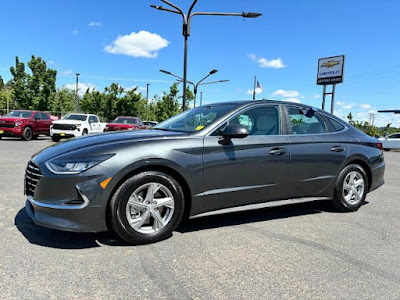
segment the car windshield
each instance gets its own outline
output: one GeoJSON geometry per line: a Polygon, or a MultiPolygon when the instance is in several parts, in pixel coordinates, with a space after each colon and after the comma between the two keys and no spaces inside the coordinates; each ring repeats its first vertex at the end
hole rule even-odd
{"type": "Polygon", "coordinates": [[[86,121],[87,117],[86,115],[70,114],[68,114],[62,119],[67,120],[71,120],[86,121]]]}
{"type": "Polygon", "coordinates": [[[202,130],[217,119],[226,114],[237,106],[233,104],[227,104],[225,105],[214,105],[198,107],[191,109],[169,119],[168,119],[152,128],[160,130],[173,131],[186,132],[190,133],[202,130]]]}
{"type": "Polygon", "coordinates": [[[113,122],[113,123],[122,124],[136,124],[135,121],[135,119],[129,118],[116,118],[113,122]]]}
{"type": "Polygon", "coordinates": [[[5,116],[10,117],[27,118],[30,118],[32,116],[32,112],[26,111],[14,111],[10,113],[5,116]]]}

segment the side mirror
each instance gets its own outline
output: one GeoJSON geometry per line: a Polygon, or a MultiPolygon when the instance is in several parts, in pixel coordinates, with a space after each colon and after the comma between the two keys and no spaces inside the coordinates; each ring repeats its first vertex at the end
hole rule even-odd
{"type": "Polygon", "coordinates": [[[231,124],[233,125],[228,125],[223,131],[221,134],[223,138],[219,143],[223,145],[225,145],[229,144],[231,139],[234,138],[244,138],[248,136],[250,134],[249,133],[245,127],[241,125],[235,124],[231,124]]]}

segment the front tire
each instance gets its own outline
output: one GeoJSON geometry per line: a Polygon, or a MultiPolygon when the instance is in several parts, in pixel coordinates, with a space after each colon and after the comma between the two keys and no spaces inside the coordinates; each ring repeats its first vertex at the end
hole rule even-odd
{"type": "Polygon", "coordinates": [[[28,141],[32,140],[33,136],[33,133],[31,128],[30,127],[26,127],[23,132],[22,139],[26,140],[24,141],[28,141]]]}
{"type": "Polygon", "coordinates": [[[364,204],[368,189],[368,178],[364,168],[357,164],[350,164],[343,169],[340,173],[337,179],[336,183],[336,187],[334,197],[332,201],[333,206],[338,210],[344,212],[351,212],[356,211],[364,204]]]}
{"type": "Polygon", "coordinates": [[[56,136],[53,136],[51,137],[53,142],[59,142],[60,141],[60,137],[56,136]]]}
{"type": "Polygon", "coordinates": [[[125,181],[118,189],[115,193],[110,202],[110,224],[113,230],[124,240],[133,245],[146,244],[157,242],[170,237],[173,231],[180,224],[184,210],[184,195],[181,187],[177,181],[170,175],[162,172],[152,171],[147,171],[136,175],[125,181]]]}

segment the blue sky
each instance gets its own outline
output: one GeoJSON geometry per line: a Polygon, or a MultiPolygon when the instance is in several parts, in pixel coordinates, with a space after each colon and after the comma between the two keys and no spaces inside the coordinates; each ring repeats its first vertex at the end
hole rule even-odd
{"type": "MultiPolygon", "coordinates": [[[[270,99],[289,99],[320,107],[322,87],[315,84],[318,58],[344,54],[346,58],[344,83],[337,86],[336,113],[343,117],[351,111],[356,119],[367,120],[369,113],[381,109],[400,108],[400,20],[398,16],[400,0],[364,1],[347,0],[329,1],[299,1],[239,0],[223,1],[199,0],[195,10],[225,12],[257,11],[263,13],[261,18],[244,20],[239,17],[214,17],[198,16],[193,19],[191,36],[189,40],[188,80],[197,81],[214,68],[220,71],[209,80],[230,79],[228,83],[202,86],[205,103],[252,98],[247,92],[252,89],[254,74],[264,88],[259,98],[266,97],[270,99]]],[[[168,89],[174,79],[157,71],[163,68],[181,76],[183,67],[183,38],[181,34],[181,21],[180,16],[151,9],[150,4],[163,4],[158,0],[82,1],[14,0],[2,3],[0,62],[0,75],[6,80],[10,79],[9,67],[14,64],[15,56],[26,62],[32,54],[43,57],[53,69],[58,70],[58,86],[73,86],[75,72],[81,73],[80,81],[83,86],[91,86],[101,90],[112,82],[117,82],[126,87],[138,86],[143,89],[146,83],[150,83],[150,96],[168,89]]],[[[377,114],[375,123],[384,126],[388,121],[400,127],[400,117],[389,114],[377,114]]],[[[191,1],[173,0],[176,5],[187,9],[191,1]]]]}

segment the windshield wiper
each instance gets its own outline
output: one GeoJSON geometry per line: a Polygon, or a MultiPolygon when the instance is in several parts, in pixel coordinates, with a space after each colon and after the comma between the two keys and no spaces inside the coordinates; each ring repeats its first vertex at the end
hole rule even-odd
{"type": "Polygon", "coordinates": [[[152,127],[154,128],[150,128],[150,130],[156,130],[167,131],[171,131],[171,130],[163,128],[156,128],[152,127]]]}

